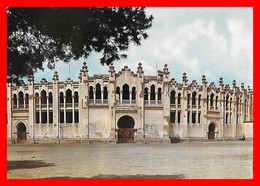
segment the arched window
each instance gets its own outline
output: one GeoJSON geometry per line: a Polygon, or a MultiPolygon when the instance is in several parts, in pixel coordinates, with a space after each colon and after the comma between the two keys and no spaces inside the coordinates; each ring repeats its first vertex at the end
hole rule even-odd
{"type": "Polygon", "coordinates": [[[129,86],[126,84],[124,84],[123,87],[123,100],[129,100],[129,86]]]}
{"type": "Polygon", "coordinates": [[[42,110],[41,113],[41,122],[42,124],[46,124],[47,122],[47,114],[46,110],[42,110]]]}
{"type": "Polygon", "coordinates": [[[98,82],[96,85],[96,99],[101,99],[101,86],[98,82]]]}
{"type": "Polygon", "coordinates": [[[239,97],[237,97],[237,112],[239,112],[239,106],[240,104],[239,97]]]}
{"type": "Polygon", "coordinates": [[[78,96],[78,92],[76,90],[74,93],[74,103],[76,108],[78,105],[79,100],[78,102],[79,99],[78,96]]]}
{"type": "Polygon", "coordinates": [[[49,104],[52,104],[53,102],[53,97],[51,92],[49,92],[48,96],[49,104]]]}
{"type": "Polygon", "coordinates": [[[119,100],[120,98],[120,87],[118,85],[116,88],[116,100],[119,100]]]}
{"type": "Polygon", "coordinates": [[[19,99],[19,106],[21,109],[24,105],[24,96],[23,92],[20,91],[18,95],[19,99]]]}
{"type": "Polygon", "coordinates": [[[231,111],[232,105],[232,98],[230,98],[230,107],[229,107],[231,111]]]}
{"type": "Polygon", "coordinates": [[[67,110],[66,113],[66,123],[72,123],[72,116],[73,118],[72,113],[73,115],[72,111],[67,110]]]}
{"type": "Polygon", "coordinates": [[[228,110],[228,108],[229,96],[227,94],[226,99],[226,110],[228,110]]]}
{"type": "Polygon", "coordinates": [[[144,94],[144,100],[148,100],[148,88],[147,87],[143,90],[145,91],[144,94]]]}
{"type": "Polygon", "coordinates": [[[41,92],[41,102],[42,106],[43,104],[47,104],[47,101],[46,92],[47,91],[43,90],[41,92]]]}
{"type": "Polygon", "coordinates": [[[94,99],[93,90],[93,86],[90,86],[89,91],[89,99],[93,99],[92,100],[94,99]]]}
{"type": "Polygon", "coordinates": [[[217,110],[218,106],[218,96],[216,96],[215,101],[215,107],[217,110]]]}
{"type": "MultiPolygon", "coordinates": [[[[79,94],[76,90],[74,93],[74,107],[78,108],[79,106],[79,94]]],[[[78,123],[79,121],[79,111],[78,110],[74,110],[75,123],[78,123]]]]}
{"type": "Polygon", "coordinates": [[[103,99],[108,99],[108,91],[106,86],[105,85],[103,92],[103,99]]]}
{"type": "MultiPolygon", "coordinates": [[[[249,99],[245,98],[245,109],[244,120],[247,121],[248,105],[248,100],[249,99]]],[[[231,100],[230,101],[231,103],[231,100]]]]}
{"type": "Polygon", "coordinates": [[[60,92],[60,103],[64,103],[64,96],[63,92],[60,92]]]}
{"type": "Polygon", "coordinates": [[[188,94],[187,97],[187,104],[189,107],[190,103],[190,94],[188,94]]]}
{"type": "Polygon", "coordinates": [[[170,104],[175,104],[175,91],[173,89],[170,94],[170,104]]]}
{"type": "Polygon", "coordinates": [[[35,104],[38,105],[39,105],[39,94],[37,93],[35,93],[35,104]]]}
{"type": "Polygon", "coordinates": [[[200,107],[201,103],[201,94],[199,94],[198,99],[198,104],[200,107]]]}
{"type": "Polygon", "coordinates": [[[227,112],[226,115],[226,119],[225,124],[228,124],[228,118],[229,114],[227,112]]]}
{"type": "Polygon", "coordinates": [[[136,88],[134,87],[132,87],[132,100],[136,100],[136,88]]]}
{"type": "Polygon", "coordinates": [[[181,93],[179,93],[178,96],[178,105],[182,104],[181,103],[181,93]]]}
{"type": "Polygon", "coordinates": [[[26,107],[29,107],[29,94],[27,92],[25,95],[25,101],[26,107]]]}
{"type": "MultiPolygon", "coordinates": [[[[247,121],[248,115],[248,99],[246,96],[245,101],[245,111],[244,120],[247,121]]],[[[231,103],[231,100],[230,101],[231,103]]],[[[231,104],[230,103],[230,105],[231,105],[231,104]]]]}
{"type": "Polygon", "coordinates": [[[59,119],[60,123],[64,123],[64,110],[60,110],[60,115],[59,116],[60,118],[59,119]]]}
{"type": "Polygon", "coordinates": [[[150,96],[150,100],[155,100],[155,85],[151,85],[151,91],[150,96]]]}
{"type": "Polygon", "coordinates": [[[72,103],[72,91],[69,89],[67,89],[66,92],[66,105],[68,103],[72,103]]]}
{"type": "Polygon", "coordinates": [[[196,105],[196,94],[198,94],[194,91],[192,94],[192,105],[196,105]]]}
{"type": "Polygon", "coordinates": [[[49,110],[49,123],[52,124],[53,122],[53,111],[51,110],[49,110]]]}
{"type": "Polygon", "coordinates": [[[80,111],[76,110],[74,112],[74,121],[75,123],[79,123],[79,112],[80,111]]]}
{"type": "Polygon", "coordinates": [[[214,103],[214,96],[213,92],[210,96],[210,107],[213,107],[214,103]]]}
{"type": "Polygon", "coordinates": [[[158,88],[158,100],[161,100],[161,96],[162,92],[161,94],[161,88],[158,88]]]}
{"type": "Polygon", "coordinates": [[[209,95],[207,95],[207,108],[208,110],[209,102],[209,95]]]}
{"type": "Polygon", "coordinates": [[[13,102],[14,108],[17,108],[17,95],[15,94],[13,94],[13,102]]]}

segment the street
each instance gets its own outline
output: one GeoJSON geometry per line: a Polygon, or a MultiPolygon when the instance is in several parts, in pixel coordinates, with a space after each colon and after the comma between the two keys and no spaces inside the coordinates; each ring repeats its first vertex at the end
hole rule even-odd
{"type": "Polygon", "coordinates": [[[252,158],[253,152],[252,141],[228,141],[226,142],[188,142],[169,144],[69,144],[44,144],[8,145],[8,166],[7,175],[8,179],[19,178],[51,178],[55,179],[62,178],[156,178],[160,179],[164,178],[175,179],[200,178],[253,178],[253,162],[252,158]]]}

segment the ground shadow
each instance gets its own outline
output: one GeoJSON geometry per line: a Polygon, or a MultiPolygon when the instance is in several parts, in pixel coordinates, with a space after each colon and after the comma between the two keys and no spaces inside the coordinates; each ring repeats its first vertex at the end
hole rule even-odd
{"type": "Polygon", "coordinates": [[[54,166],[54,163],[47,163],[41,160],[23,160],[19,161],[8,161],[7,164],[8,164],[7,167],[7,171],[9,171],[19,169],[31,169],[45,167],[54,166]]]}
{"type": "Polygon", "coordinates": [[[91,178],[73,177],[57,177],[45,178],[48,179],[180,179],[185,178],[184,174],[174,175],[144,175],[140,174],[132,175],[119,175],[103,174],[99,174],[99,175],[91,177],[91,178]]]}
{"type": "Polygon", "coordinates": [[[170,137],[171,143],[180,143],[181,142],[181,138],[177,136],[175,137],[170,137]]]}
{"type": "Polygon", "coordinates": [[[182,174],[174,175],[145,175],[141,174],[131,175],[109,175],[102,174],[92,177],[93,180],[93,178],[110,179],[177,179],[184,178],[186,177],[182,174]]]}

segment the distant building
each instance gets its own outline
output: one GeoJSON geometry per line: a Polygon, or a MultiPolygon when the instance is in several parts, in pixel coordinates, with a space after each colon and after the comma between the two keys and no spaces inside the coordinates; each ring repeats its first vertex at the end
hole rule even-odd
{"type": "Polygon", "coordinates": [[[140,142],[144,143],[155,142],[176,142],[184,140],[219,140],[245,138],[252,138],[253,122],[253,94],[251,88],[245,89],[243,82],[239,88],[234,80],[231,87],[223,84],[223,79],[219,78],[219,85],[215,87],[214,83],[207,84],[206,77],[202,75],[202,83],[198,84],[195,80],[188,84],[186,73],[183,74],[181,83],[169,78],[170,73],[166,64],[163,70],[159,70],[157,76],[145,76],[141,62],[139,63],[136,74],[126,66],[116,74],[113,66],[109,67],[108,74],[89,76],[87,66],[84,62],[77,81],[69,79],[63,82],[59,82],[59,76],[56,71],[53,76],[52,82],[48,82],[43,78],[39,83],[35,83],[33,76],[28,78],[28,84],[16,85],[7,84],[7,106],[8,128],[7,132],[8,142],[14,143],[29,142],[62,142],[66,141],[91,142],[99,141],[124,143],[131,142],[140,142]]]}

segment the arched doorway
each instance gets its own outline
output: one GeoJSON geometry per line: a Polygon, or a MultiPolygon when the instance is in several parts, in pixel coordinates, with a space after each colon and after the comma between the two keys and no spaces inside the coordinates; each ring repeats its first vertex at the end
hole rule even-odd
{"type": "Polygon", "coordinates": [[[118,120],[117,124],[119,129],[118,130],[118,143],[134,143],[134,133],[136,130],[134,129],[134,125],[135,123],[133,118],[129,116],[123,116],[118,120]]]}
{"type": "Polygon", "coordinates": [[[20,122],[17,126],[17,141],[18,143],[22,143],[26,142],[27,139],[26,128],[25,124],[21,122],[21,124],[20,122]]]}
{"type": "Polygon", "coordinates": [[[210,140],[214,140],[215,138],[215,124],[211,123],[209,126],[208,131],[208,139],[210,140]]]}

